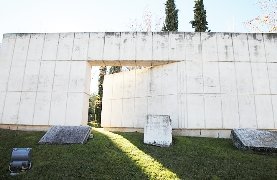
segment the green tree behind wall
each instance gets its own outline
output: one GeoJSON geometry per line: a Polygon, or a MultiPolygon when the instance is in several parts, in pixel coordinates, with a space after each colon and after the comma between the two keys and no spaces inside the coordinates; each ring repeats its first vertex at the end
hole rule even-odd
{"type": "Polygon", "coordinates": [[[166,16],[165,21],[163,26],[162,31],[178,31],[178,9],[176,9],[176,6],[174,0],[167,0],[165,6],[166,6],[165,8],[165,12],[166,16]]]}
{"type": "Polygon", "coordinates": [[[206,19],[207,18],[206,14],[206,10],[204,9],[204,5],[203,0],[195,0],[194,13],[194,20],[190,21],[191,25],[192,23],[192,28],[195,28],[195,32],[204,32],[208,30],[209,32],[208,27],[208,23],[206,19]]]}

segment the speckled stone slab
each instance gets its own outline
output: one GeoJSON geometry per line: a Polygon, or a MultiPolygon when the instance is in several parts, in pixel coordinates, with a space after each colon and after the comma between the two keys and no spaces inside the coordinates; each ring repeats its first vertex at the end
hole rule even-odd
{"type": "Polygon", "coordinates": [[[144,143],[162,147],[167,147],[171,145],[172,143],[172,129],[170,116],[166,115],[149,115],[148,114],[147,119],[144,129],[144,143]]]}
{"type": "Polygon", "coordinates": [[[90,135],[91,131],[91,127],[89,126],[53,126],[48,130],[44,136],[40,139],[39,144],[84,144],[88,139],[90,135]]]}
{"type": "Polygon", "coordinates": [[[235,146],[240,149],[247,150],[251,150],[265,152],[270,152],[277,153],[277,131],[258,130],[254,129],[233,129],[231,132],[231,138],[235,146]]]}

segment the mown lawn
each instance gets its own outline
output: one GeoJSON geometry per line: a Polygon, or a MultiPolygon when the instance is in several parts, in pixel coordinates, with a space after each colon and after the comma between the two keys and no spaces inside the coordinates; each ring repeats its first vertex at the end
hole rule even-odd
{"type": "Polygon", "coordinates": [[[26,132],[20,131],[0,130],[0,179],[86,179],[179,179],[277,179],[277,156],[272,154],[270,155],[259,154],[251,152],[240,151],[233,147],[231,140],[227,139],[196,138],[190,137],[174,137],[174,145],[168,148],[162,148],[143,144],[143,134],[137,133],[114,133],[102,131],[102,129],[93,130],[93,138],[83,145],[38,145],[37,143],[45,132],[26,132]],[[8,166],[10,159],[11,151],[13,147],[29,147],[33,148],[33,166],[31,170],[14,177],[10,176],[8,170],[8,166]]]}

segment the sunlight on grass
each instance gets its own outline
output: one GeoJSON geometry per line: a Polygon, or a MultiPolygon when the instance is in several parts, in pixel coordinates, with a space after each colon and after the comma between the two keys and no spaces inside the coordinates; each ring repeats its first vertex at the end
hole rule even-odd
{"type": "Polygon", "coordinates": [[[120,135],[111,132],[105,131],[102,129],[93,129],[96,131],[105,135],[123,152],[132,160],[133,160],[136,165],[151,179],[180,179],[176,174],[165,167],[160,163],[156,160],[139,149],[129,141],[120,135]]]}

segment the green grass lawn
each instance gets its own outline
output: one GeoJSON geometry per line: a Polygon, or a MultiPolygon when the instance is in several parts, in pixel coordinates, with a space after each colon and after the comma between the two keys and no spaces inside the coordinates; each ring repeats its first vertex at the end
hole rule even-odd
{"type": "Polygon", "coordinates": [[[37,143],[45,132],[26,132],[20,131],[0,130],[0,179],[76,179],[80,178],[95,179],[277,179],[277,156],[260,154],[238,150],[233,147],[231,140],[227,139],[198,138],[188,137],[174,137],[172,146],[168,148],[162,148],[143,144],[143,134],[137,133],[114,133],[106,132],[99,129],[93,131],[94,137],[83,145],[38,145],[37,143]],[[33,166],[31,170],[14,177],[10,176],[8,170],[8,166],[10,159],[11,151],[13,147],[29,147],[33,148],[33,166]]]}

